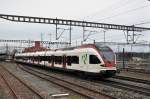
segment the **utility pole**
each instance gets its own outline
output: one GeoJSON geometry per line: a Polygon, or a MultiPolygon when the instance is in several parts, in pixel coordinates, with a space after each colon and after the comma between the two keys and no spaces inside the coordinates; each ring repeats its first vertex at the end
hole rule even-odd
{"type": "Polygon", "coordinates": [[[56,20],[56,41],[57,39],[57,28],[58,30],[57,23],[57,17],[56,20]]]}
{"type": "Polygon", "coordinates": [[[83,38],[82,45],[85,40],[85,27],[83,25],[83,38]]]}
{"type": "Polygon", "coordinates": [[[62,29],[63,28],[58,28],[58,20],[56,16],[56,23],[55,21],[56,25],[56,40],[57,40],[61,37],[62,33],[66,30],[69,30],[69,45],[71,46],[72,41],[70,40],[72,40],[71,31],[72,30],[71,25],[71,21],[70,19],[70,23],[69,27],[70,25],[69,29],[63,29],[63,31],[58,38],[58,29],[62,29]]]}
{"type": "Polygon", "coordinates": [[[127,31],[127,37],[126,35],[127,43],[128,45],[129,43],[129,37],[128,39],[129,35],[129,31],[127,31]]]}
{"type": "Polygon", "coordinates": [[[135,39],[134,41],[135,38],[135,34],[133,30],[133,44],[135,44],[135,39]]]}
{"type": "Polygon", "coordinates": [[[105,43],[105,35],[106,31],[104,29],[103,33],[104,31],[104,45],[105,43]]]}
{"type": "Polygon", "coordinates": [[[127,30],[126,39],[128,45],[130,43],[135,44],[137,40],[141,34],[136,34],[135,31],[134,27],[136,26],[132,25],[132,32],[130,33],[131,32],[127,30]]]}
{"type": "Polygon", "coordinates": [[[50,43],[52,42],[51,36],[53,35],[51,33],[47,34],[51,37],[50,38],[49,49],[51,47],[50,43]]]}
{"type": "Polygon", "coordinates": [[[93,40],[94,45],[95,44],[95,40],[93,40]]]}
{"type": "Polygon", "coordinates": [[[9,50],[8,49],[8,44],[6,44],[6,54],[8,55],[9,50]]]}
{"type": "MultiPolygon", "coordinates": [[[[43,33],[41,33],[41,43],[43,40],[43,33]]],[[[42,46],[43,46],[42,42],[41,45],[42,46]]]]}
{"type": "Polygon", "coordinates": [[[69,39],[70,47],[72,42],[71,39],[72,39],[71,34],[71,28],[72,30],[71,25],[71,20],[70,22],[70,27],[69,31],[70,35],[69,34],[69,39]]]}
{"type": "Polygon", "coordinates": [[[135,37],[134,28],[134,24],[133,26],[133,44],[135,44],[135,37]]]}
{"type": "Polygon", "coordinates": [[[125,67],[125,49],[123,47],[123,70],[125,67]]]}

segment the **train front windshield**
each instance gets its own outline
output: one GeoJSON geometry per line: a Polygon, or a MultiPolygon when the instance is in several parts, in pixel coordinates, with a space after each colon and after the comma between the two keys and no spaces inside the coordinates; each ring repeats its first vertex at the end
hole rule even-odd
{"type": "Polygon", "coordinates": [[[101,47],[99,45],[98,49],[99,47],[100,53],[101,53],[103,58],[105,59],[103,60],[111,61],[115,61],[115,56],[113,52],[109,47],[105,46],[101,47]]]}

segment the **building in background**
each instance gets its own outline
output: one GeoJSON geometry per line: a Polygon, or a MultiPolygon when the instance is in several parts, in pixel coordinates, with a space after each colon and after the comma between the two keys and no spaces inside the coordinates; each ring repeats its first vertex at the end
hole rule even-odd
{"type": "Polygon", "coordinates": [[[23,52],[30,52],[43,51],[47,51],[48,49],[41,46],[41,45],[40,41],[35,41],[35,45],[31,47],[25,48],[23,52]]]}

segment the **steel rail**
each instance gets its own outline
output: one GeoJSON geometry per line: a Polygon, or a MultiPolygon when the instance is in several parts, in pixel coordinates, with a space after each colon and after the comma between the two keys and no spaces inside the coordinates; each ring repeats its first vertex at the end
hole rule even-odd
{"type": "MultiPolygon", "coordinates": [[[[90,78],[90,80],[86,79],[89,81],[91,81],[93,84],[93,82],[99,84],[99,83],[102,84],[117,88],[131,91],[142,94],[148,96],[150,96],[150,89],[138,86],[128,84],[122,83],[115,81],[104,79],[102,81],[92,80],[92,82],[90,78]]],[[[39,72],[35,70],[36,72],[40,73],[42,72],[39,72]]],[[[42,73],[45,75],[47,74],[42,73]]],[[[31,71],[31,68],[30,69],[31,71]]]]}
{"type": "Polygon", "coordinates": [[[128,84],[118,82],[110,80],[104,80],[102,81],[95,81],[98,83],[104,84],[105,85],[112,86],[116,88],[123,89],[130,91],[131,91],[142,94],[148,96],[150,96],[150,89],[145,88],[141,87],[128,84]]]}
{"type": "Polygon", "coordinates": [[[24,67],[20,67],[21,69],[27,72],[40,78],[51,82],[60,86],[68,89],[73,91],[86,97],[92,99],[96,99],[94,98],[98,99],[101,95],[106,98],[109,99],[115,99],[117,98],[104,94],[92,89],[90,89],[86,87],[73,83],[70,82],[65,80],[54,77],[38,71],[31,69],[25,69],[24,67]],[[51,78],[53,80],[50,80],[51,78]],[[50,79],[49,78],[50,76],[50,79]],[[60,82],[62,83],[59,83],[60,82]]]}
{"type": "Polygon", "coordinates": [[[112,78],[118,79],[131,81],[145,84],[149,84],[150,86],[150,81],[148,80],[140,79],[131,77],[121,76],[117,76],[119,75],[115,76],[112,78]]]}
{"type": "MultiPolygon", "coordinates": [[[[2,68],[12,76],[14,77],[21,83],[30,90],[32,91],[30,92],[32,92],[38,96],[40,97],[38,98],[45,99],[45,95],[42,95],[39,93],[38,92],[36,89],[31,86],[30,86],[27,84],[22,80],[12,73],[7,69],[3,66],[1,66],[2,68]]],[[[17,98],[20,99],[20,97],[17,98]]],[[[11,87],[11,86],[10,85],[10,87],[11,87]]],[[[15,91],[14,90],[14,92],[15,92],[15,91]]],[[[16,93],[16,95],[17,95],[17,94],[16,93]]]]}
{"type": "Polygon", "coordinates": [[[7,81],[4,76],[0,73],[0,75],[4,81],[5,83],[11,91],[16,99],[20,99],[19,98],[15,92],[7,81]]]}
{"type": "MultiPolygon", "coordinates": [[[[90,79],[83,79],[82,77],[82,80],[87,81],[91,81],[87,83],[90,83],[88,84],[94,85],[98,87],[102,86],[101,85],[101,84],[112,87],[119,89],[123,89],[122,90],[131,92],[136,93],[143,95],[147,96],[145,97],[150,96],[150,89],[148,89],[144,87],[139,87],[132,85],[134,86],[122,83],[123,84],[121,84],[114,81],[104,80],[100,81],[96,79],[97,80],[93,79],[92,80],[90,79]]],[[[33,68],[27,67],[28,69],[32,69],[33,68]]],[[[42,71],[36,70],[34,71],[38,71],[40,72],[42,71]]],[[[114,95],[113,97],[115,98],[114,95]]],[[[119,97],[118,95],[117,97],[119,97]]]]}

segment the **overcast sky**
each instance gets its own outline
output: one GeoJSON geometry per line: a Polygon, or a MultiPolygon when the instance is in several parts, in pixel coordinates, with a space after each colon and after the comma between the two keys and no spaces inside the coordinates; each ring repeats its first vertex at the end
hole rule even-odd
{"type": "MultiPolygon", "coordinates": [[[[127,25],[131,25],[146,22],[150,22],[150,1],[146,0],[0,0],[0,13],[3,14],[21,15],[30,16],[35,16],[44,17],[55,18],[72,19],[90,21],[99,22],[110,23],[127,25]]],[[[48,35],[52,33],[51,38],[54,42],[55,38],[55,25],[50,25],[27,23],[21,23],[11,22],[6,20],[0,19],[0,39],[18,39],[29,40],[27,39],[34,40],[40,40],[40,36],[42,32],[43,34],[43,40],[50,40],[50,35],[48,35]]],[[[107,30],[106,33],[106,41],[121,42],[125,42],[125,38],[124,33],[123,31],[117,31],[107,30]]],[[[82,38],[82,28],[80,27],[73,27],[72,33],[73,37],[72,36],[73,43],[77,42],[81,42],[82,38]]],[[[88,40],[89,42],[93,40],[94,39],[97,41],[103,41],[103,34],[102,29],[98,29],[86,28],[88,30],[95,30],[99,32],[94,35],[90,36],[88,40]]],[[[142,32],[143,36],[139,36],[138,42],[141,42],[146,41],[150,42],[150,31],[146,31],[148,32],[142,32]]],[[[69,40],[68,31],[65,31],[62,37],[59,41],[67,41],[69,40]]],[[[146,24],[142,25],[138,26],[149,27],[150,29],[150,24],[146,24]]],[[[59,27],[63,28],[67,28],[69,27],[60,26],[59,27]]],[[[61,33],[61,30],[58,31],[61,33]]],[[[88,31],[87,34],[88,36],[88,31]]]]}

